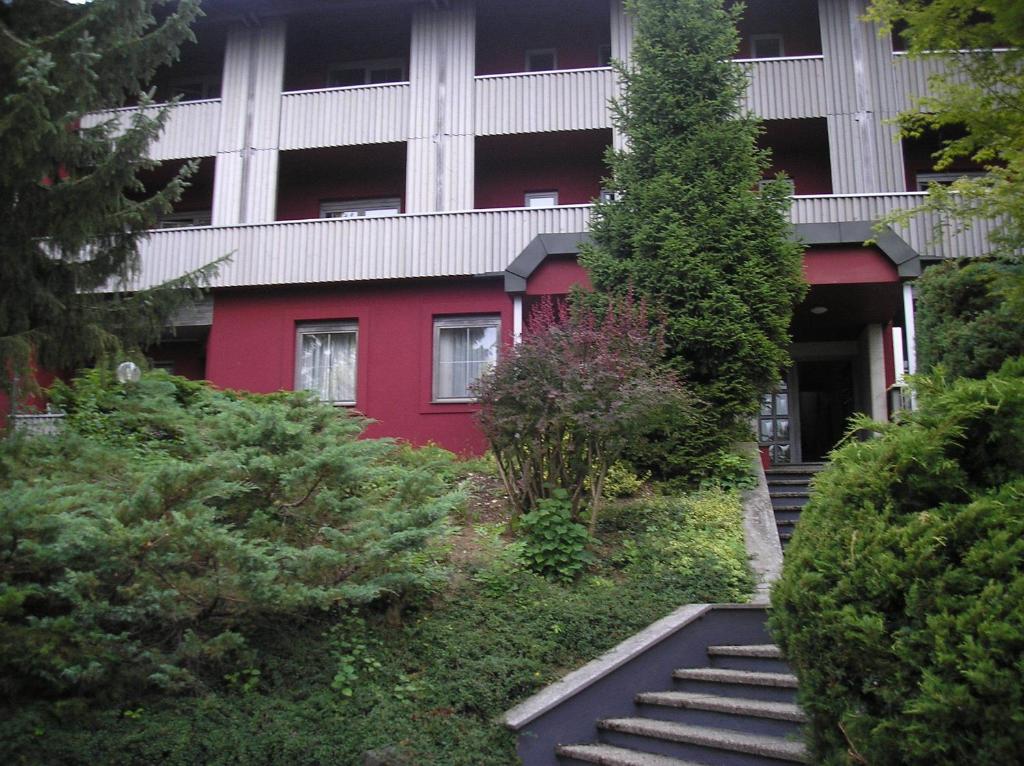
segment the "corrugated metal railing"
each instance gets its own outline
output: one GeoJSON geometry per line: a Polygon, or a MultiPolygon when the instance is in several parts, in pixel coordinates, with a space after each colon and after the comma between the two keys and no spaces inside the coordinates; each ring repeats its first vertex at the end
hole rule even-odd
{"type": "Polygon", "coordinates": [[[741,65],[748,69],[750,77],[746,106],[752,112],[766,119],[784,119],[822,117],[827,114],[826,84],[824,73],[824,56],[813,56],[739,61],[741,65]]]}
{"type": "Polygon", "coordinates": [[[285,150],[294,149],[404,141],[408,137],[409,125],[410,86],[408,82],[379,85],[326,89],[284,93],[282,97],[280,147],[285,150]]]}
{"type": "Polygon", "coordinates": [[[612,127],[608,103],[615,91],[615,77],[610,67],[544,72],[534,72],[481,76],[475,77],[475,131],[477,135],[489,135],[566,130],[595,129],[612,127]]]}
{"type": "MultiPolygon", "coordinates": [[[[181,102],[171,107],[165,129],[151,147],[150,156],[155,159],[163,160],[210,156],[217,154],[221,111],[221,99],[181,102]]],[[[138,109],[130,107],[93,113],[85,116],[81,122],[83,127],[92,127],[112,118],[116,119],[120,125],[127,126],[131,116],[138,109]]],[[[160,107],[151,107],[154,112],[160,107]]]]}
{"type": "MultiPolygon", "coordinates": [[[[142,270],[134,287],[152,286],[228,254],[233,255],[213,283],[216,287],[318,283],[363,280],[483,274],[502,271],[538,233],[587,231],[592,207],[585,204],[542,209],[500,209],[368,218],[292,221],[240,226],[187,228],[153,231],[141,246],[142,270]]],[[[793,223],[876,220],[891,209],[911,209],[922,202],[923,193],[810,196],[794,197],[792,212],[793,223]]],[[[991,222],[980,222],[965,233],[944,229],[934,238],[935,216],[927,215],[914,218],[907,226],[896,230],[921,254],[952,256],[977,255],[986,251],[991,222]]]]}

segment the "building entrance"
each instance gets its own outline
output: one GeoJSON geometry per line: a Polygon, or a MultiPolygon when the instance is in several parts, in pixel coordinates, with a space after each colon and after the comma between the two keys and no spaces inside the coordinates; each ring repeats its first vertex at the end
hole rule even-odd
{"type": "Polygon", "coordinates": [[[800,458],[803,462],[822,461],[845,433],[848,420],[855,410],[853,364],[849,358],[817,361],[802,361],[797,363],[800,458]]]}

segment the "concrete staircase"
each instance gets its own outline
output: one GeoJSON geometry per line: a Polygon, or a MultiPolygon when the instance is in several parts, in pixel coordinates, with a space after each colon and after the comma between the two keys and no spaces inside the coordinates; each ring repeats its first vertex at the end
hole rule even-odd
{"type": "Polygon", "coordinates": [[[809,483],[823,467],[824,463],[806,463],[777,466],[767,469],[765,473],[781,545],[785,548],[791,538],[802,509],[809,499],[810,491],[809,483]]]}
{"type": "Polygon", "coordinates": [[[560,765],[597,764],[601,766],[767,766],[808,762],[798,733],[805,717],[795,703],[797,681],[775,645],[708,645],[706,666],[681,668],[672,672],[672,689],[639,693],[634,697],[635,716],[598,720],[598,743],[559,745],[556,750],[560,765]]]}

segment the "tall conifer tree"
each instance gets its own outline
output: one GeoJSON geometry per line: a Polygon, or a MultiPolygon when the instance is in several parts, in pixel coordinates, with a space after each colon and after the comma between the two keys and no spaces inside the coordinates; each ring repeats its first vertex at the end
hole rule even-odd
{"type": "MultiPolygon", "coordinates": [[[[124,105],[130,98],[149,103],[144,88],[158,67],[176,59],[179,45],[194,38],[189,27],[199,12],[198,0],[93,0],[82,5],[56,0],[6,0],[0,6],[0,340],[0,387],[28,374],[32,361],[46,368],[62,368],[83,363],[123,344],[131,346],[154,340],[182,291],[152,291],[128,297],[117,290],[137,267],[137,239],[180,194],[184,180],[180,177],[163,190],[147,195],[138,180],[139,171],[155,165],[144,156],[166,120],[166,110],[135,113],[125,131],[116,131],[111,123],[83,129],[79,120],[91,111],[124,105]]],[[[173,286],[196,288],[200,274],[186,276],[173,286]]]]}
{"type": "Polygon", "coordinates": [[[624,90],[615,107],[617,126],[629,140],[627,150],[610,152],[611,184],[617,199],[598,205],[593,229],[598,244],[583,257],[598,290],[614,293],[634,290],[665,316],[668,358],[706,405],[704,449],[720,446],[746,426],[743,418],[754,413],[761,393],[772,387],[788,364],[789,325],[793,307],[804,295],[800,247],[790,240],[788,187],[780,182],[757,188],[769,165],[768,153],[757,148],[760,121],[743,110],[748,75],[731,60],[739,44],[735,24],[741,8],[724,9],[721,0],[628,0],[637,28],[632,64],[618,67],[624,90]]]}

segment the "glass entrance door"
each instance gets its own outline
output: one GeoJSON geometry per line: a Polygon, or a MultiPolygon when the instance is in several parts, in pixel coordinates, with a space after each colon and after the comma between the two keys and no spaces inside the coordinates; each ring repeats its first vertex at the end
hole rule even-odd
{"type": "Polygon", "coordinates": [[[777,386],[775,391],[763,394],[758,421],[758,438],[760,447],[767,449],[771,464],[787,464],[792,462],[793,456],[791,437],[791,428],[789,390],[787,382],[783,379],[777,386]]]}

